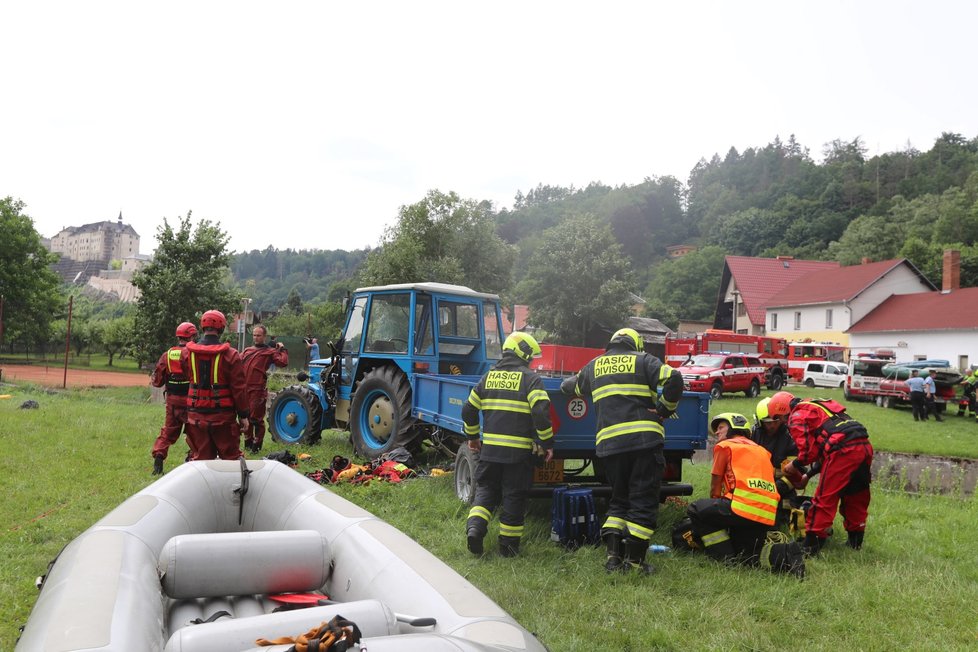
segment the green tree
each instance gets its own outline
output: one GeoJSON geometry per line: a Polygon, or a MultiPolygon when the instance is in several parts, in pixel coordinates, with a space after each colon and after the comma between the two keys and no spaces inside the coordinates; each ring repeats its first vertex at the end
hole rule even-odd
{"type": "Polygon", "coordinates": [[[136,357],[140,363],[153,362],[173,343],[175,327],[183,321],[198,323],[200,315],[206,310],[217,309],[229,316],[238,310],[240,295],[231,287],[229,266],[231,257],[227,250],[228,236],[218,225],[202,219],[194,228],[189,211],[175,230],[165,218],[157,233],[158,246],[152,262],[134,275],[133,284],[142,292],[137,304],[134,324],[136,357]]]}
{"type": "Polygon", "coordinates": [[[131,349],[133,344],[134,319],[130,317],[120,317],[103,322],[101,342],[102,349],[108,356],[108,366],[112,366],[114,357],[118,355],[123,355],[131,349]]]}
{"type": "Polygon", "coordinates": [[[433,190],[419,203],[401,207],[397,224],[389,228],[380,247],[369,254],[362,275],[364,285],[430,281],[465,285],[484,292],[501,292],[511,284],[511,272],[516,254],[515,248],[503,242],[495,232],[490,203],[463,199],[453,192],[446,194],[433,190]]]}
{"type": "Polygon", "coordinates": [[[892,223],[886,216],[872,216],[864,215],[853,220],[849,225],[839,241],[830,244],[829,253],[834,259],[844,265],[858,264],[864,256],[874,261],[888,260],[896,257],[904,241],[904,225],[892,223]]]}
{"type": "Polygon", "coordinates": [[[713,321],[721,274],[726,253],[720,246],[708,246],[676,259],[668,260],[657,266],[645,292],[646,305],[645,312],[648,316],[658,319],[672,328],[676,328],[680,319],[713,321]]]}
{"type": "Polygon", "coordinates": [[[615,331],[626,321],[632,302],[629,289],[631,271],[629,263],[607,224],[600,222],[592,215],[584,215],[545,232],[542,243],[530,265],[527,277],[517,290],[517,296],[529,306],[531,325],[549,331],[559,343],[582,345],[589,331],[598,326],[615,331]]]}
{"type": "Polygon", "coordinates": [[[8,196],[0,200],[0,259],[0,295],[3,305],[0,343],[20,344],[27,350],[48,339],[52,320],[60,310],[59,278],[49,267],[57,258],[45,249],[30,217],[23,213],[25,204],[8,196]]]}
{"type": "Polygon", "coordinates": [[[297,288],[293,287],[290,291],[286,300],[281,309],[294,315],[299,315],[303,314],[304,310],[302,299],[297,288]]]}

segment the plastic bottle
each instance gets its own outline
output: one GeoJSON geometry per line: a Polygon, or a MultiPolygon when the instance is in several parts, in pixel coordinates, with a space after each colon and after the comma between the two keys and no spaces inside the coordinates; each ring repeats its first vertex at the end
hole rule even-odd
{"type": "Polygon", "coordinates": [[[649,545],[649,552],[654,554],[665,553],[670,552],[670,547],[665,545],[655,544],[649,545]]]}

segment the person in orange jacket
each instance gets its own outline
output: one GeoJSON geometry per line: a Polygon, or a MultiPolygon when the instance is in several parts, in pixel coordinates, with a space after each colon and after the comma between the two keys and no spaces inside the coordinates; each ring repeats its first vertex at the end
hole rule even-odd
{"type": "Polygon", "coordinates": [[[767,540],[767,534],[774,525],[780,500],[769,451],[750,439],[750,428],[746,416],[734,413],[723,413],[712,419],[711,428],[719,440],[714,449],[710,498],[695,501],[686,509],[696,543],[712,558],[722,562],[734,561],[753,566],[761,565],[776,573],[791,573],[802,579],[805,571],[803,550],[798,543],[776,543],[767,540]]]}
{"type": "Polygon", "coordinates": [[[228,323],[224,314],[216,310],[207,310],[202,317],[199,325],[204,335],[200,341],[188,343],[181,354],[181,365],[186,371],[189,382],[187,401],[188,418],[187,429],[195,460],[221,459],[234,460],[244,457],[240,448],[240,437],[234,426],[236,419],[240,425],[240,432],[247,436],[250,432],[249,405],[243,365],[239,353],[226,342],[220,342],[220,336],[228,323]]]}
{"type": "Polygon", "coordinates": [[[252,328],[253,345],[242,352],[245,376],[250,408],[249,418],[252,426],[252,432],[245,442],[246,448],[253,453],[259,453],[262,447],[265,431],[265,418],[268,393],[267,388],[268,371],[273,365],[282,368],[289,365],[288,351],[281,342],[267,343],[267,329],[264,325],[258,324],[252,328]]]}
{"type": "Polygon", "coordinates": [[[165,419],[159,435],[155,441],[151,453],[154,460],[152,475],[161,475],[169,447],[177,441],[184,430],[187,420],[187,396],[189,384],[181,364],[181,354],[187,343],[193,340],[197,334],[197,328],[191,322],[183,322],[176,327],[177,344],[162,354],[151,377],[151,384],[155,387],[165,387],[165,419]]]}

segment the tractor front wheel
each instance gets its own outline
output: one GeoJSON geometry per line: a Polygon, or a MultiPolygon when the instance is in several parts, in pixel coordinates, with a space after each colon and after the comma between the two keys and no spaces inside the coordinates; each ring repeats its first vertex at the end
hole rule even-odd
{"type": "Polygon", "coordinates": [[[382,366],[368,372],[357,386],[351,405],[350,424],[352,443],[359,454],[368,459],[375,459],[397,447],[412,448],[416,438],[415,421],[411,416],[411,389],[406,376],[394,366],[382,366]]]}
{"type": "Polygon", "coordinates": [[[272,405],[269,417],[269,428],[273,441],[286,444],[315,444],[320,442],[324,410],[318,396],[306,385],[292,385],[278,393],[272,405]]]}

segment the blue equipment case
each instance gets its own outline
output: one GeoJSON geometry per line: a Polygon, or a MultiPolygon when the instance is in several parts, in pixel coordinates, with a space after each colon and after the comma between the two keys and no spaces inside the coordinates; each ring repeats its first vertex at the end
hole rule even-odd
{"type": "Polygon", "coordinates": [[[600,530],[597,520],[592,490],[588,488],[559,487],[553,490],[551,539],[568,548],[576,548],[588,544],[593,545],[598,543],[600,538],[600,530]]]}

